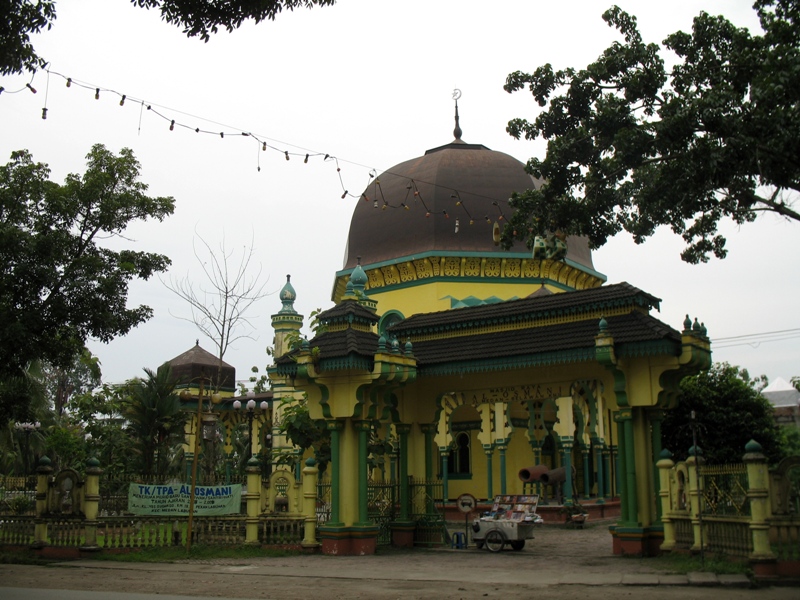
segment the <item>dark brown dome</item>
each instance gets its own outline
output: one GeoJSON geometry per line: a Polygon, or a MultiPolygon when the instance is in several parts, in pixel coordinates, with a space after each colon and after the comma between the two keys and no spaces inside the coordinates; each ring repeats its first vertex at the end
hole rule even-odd
{"type": "MultiPolygon", "coordinates": [[[[355,268],[359,255],[364,266],[430,252],[504,253],[508,256],[530,256],[530,251],[519,241],[509,252],[495,245],[492,238],[493,223],[498,222],[501,228],[512,214],[507,202],[513,192],[523,192],[537,184],[525,171],[523,163],[504,153],[490,150],[484,146],[456,140],[450,144],[429,150],[422,156],[399,164],[380,175],[365,190],[353,213],[343,269],[355,268]]],[[[567,259],[593,270],[591,255],[585,238],[569,238],[567,259]]]]}

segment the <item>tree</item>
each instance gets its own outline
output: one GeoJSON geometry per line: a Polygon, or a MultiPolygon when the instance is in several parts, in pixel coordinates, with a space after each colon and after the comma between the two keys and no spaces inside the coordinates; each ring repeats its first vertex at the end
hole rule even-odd
{"type": "Polygon", "coordinates": [[[91,354],[85,347],[80,353],[73,358],[70,364],[63,368],[58,367],[48,364],[42,365],[42,381],[53,404],[55,415],[58,419],[63,415],[71,397],[75,394],[84,394],[101,385],[102,377],[99,359],[91,354]]]}
{"type": "Polygon", "coordinates": [[[724,363],[715,363],[709,371],[684,379],[680,385],[681,392],[677,407],[666,411],[662,426],[663,446],[671,451],[676,460],[685,460],[693,443],[691,412],[695,412],[695,428],[697,443],[709,464],[720,464],[742,461],[745,445],[753,438],[762,446],[770,464],[777,463],[783,456],[778,428],[774,420],[772,405],[759,393],[764,383],[762,379],[752,380],[746,370],[724,363]]]}
{"type": "Polygon", "coordinates": [[[201,284],[195,285],[188,275],[182,279],[170,279],[165,286],[189,304],[191,317],[177,317],[194,323],[201,332],[214,342],[219,363],[217,375],[212,384],[218,389],[222,360],[231,343],[241,338],[251,338],[251,332],[256,330],[245,315],[253,304],[267,295],[263,290],[267,282],[260,282],[261,268],[254,277],[248,274],[254,253],[252,239],[248,248],[244,247],[237,267],[233,266],[234,251],[226,248],[224,240],[220,245],[219,252],[215,252],[205,240],[197,236],[204,250],[201,256],[193,239],[194,254],[205,276],[207,287],[201,284]]]}
{"type": "Polygon", "coordinates": [[[143,474],[166,475],[171,459],[171,452],[174,446],[184,442],[184,428],[189,416],[182,408],[179,397],[175,392],[175,382],[169,364],[165,364],[155,371],[145,368],[146,378],[133,380],[126,385],[126,392],[123,404],[123,415],[128,422],[128,430],[132,435],[135,447],[142,460],[143,474]]]}
{"type": "Polygon", "coordinates": [[[800,0],[756,0],[755,5],[764,33],[756,36],[721,17],[702,13],[694,19],[692,34],[677,32],[666,38],[663,45],[677,55],[678,61],[668,74],[658,44],[644,44],[634,18],[615,6],[603,14],[603,19],[624,36],[624,43],[614,43],[586,68],[555,70],[548,63],[531,73],[511,72],[504,87],[510,93],[527,87],[540,107],[547,107],[533,122],[514,118],[506,129],[515,138],[548,140],[545,159],[531,158],[526,165],[528,173],[543,180],[542,188],[513,194],[511,204],[516,211],[503,233],[503,245],[509,248],[515,239],[532,242],[549,231],[587,236],[595,248],[624,229],[640,244],[664,224],[688,244],[681,257],[689,263],[707,262],[710,253],[725,258],[725,238],[717,232],[718,222],[727,218],[740,225],[754,220],[760,212],[770,211],[799,222],[800,214],[791,206],[800,185],[800,88],[797,84],[800,67],[800,0]]]}
{"type": "MultiPolygon", "coordinates": [[[[333,5],[336,0],[244,0],[220,2],[216,0],[130,0],[132,4],[141,8],[158,10],[165,22],[182,28],[188,37],[198,37],[206,42],[221,26],[230,32],[240,27],[247,19],[258,23],[268,19],[273,21],[282,10],[292,11],[296,8],[333,5]]],[[[38,33],[44,29],[50,30],[56,18],[55,0],[10,0],[10,6],[4,7],[7,12],[0,21],[0,74],[5,75],[27,71],[32,73],[45,64],[45,60],[37,55],[29,38],[29,33],[38,33]]]]}
{"type": "Polygon", "coordinates": [[[25,71],[34,72],[42,66],[43,62],[36,54],[30,39],[30,34],[38,33],[43,29],[50,29],[56,17],[54,0],[40,0],[35,3],[31,0],[9,0],[4,8],[8,12],[0,21],[0,75],[8,75],[25,71]]]}
{"type": "MultiPolygon", "coordinates": [[[[164,255],[124,249],[117,251],[99,245],[98,240],[120,236],[132,221],[154,219],[160,221],[174,211],[174,199],[170,197],[150,197],[146,195],[147,185],[139,181],[140,166],[130,149],[122,149],[118,157],[98,143],[87,155],[87,169],[83,175],[69,174],[62,186],[50,181],[48,165],[34,162],[27,151],[13,152],[10,163],[0,167],[0,330],[0,381],[21,376],[29,364],[38,360],[58,368],[68,368],[90,338],[106,342],[119,335],[123,335],[153,315],[148,306],[127,307],[129,282],[136,278],[146,280],[167,268],[171,261],[164,255]]],[[[0,393],[0,424],[24,414],[27,400],[23,397],[10,398],[0,393]]]]}
{"type": "Polygon", "coordinates": [[[106,475],[110,477],[123,473],[129,472],[131,468],[131,456],[135,453],[134,440],[127,429],[123,415],[128,397],[126,385],[116,386],[106,384],[97,389],[91,389],[71,395],[68,401],[67,411],[74,423],[79,423],[86,439],[87,455],[98,459],[106,475]]]}

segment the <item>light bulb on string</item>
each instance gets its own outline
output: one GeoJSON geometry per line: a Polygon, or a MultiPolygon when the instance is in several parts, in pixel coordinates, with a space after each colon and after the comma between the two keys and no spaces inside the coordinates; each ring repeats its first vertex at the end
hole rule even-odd
{"type": "Polygon", "coordinates": [[[460,223],[458,218],[456,218],[455,225],[455,233],[458,233],[459,231],[459,229],[460,223]]]}
{"type": "Polygon", "coordinates": [[[172,119],[170,126],[169,125],[169,130],[172,131],[174,130],[175,121],[173,120],[172,119]]]}
{"type": "Polygon", "coordinates": [[[42,108],[42,119],[45,120],[47,119],[47,113],[48,109],[45,107],[46,108],[42,108]]]}
{"type": "Polygon", "coordinates": [[[345,190],[341,197],[341,199],[345,199],[348,193],[348,190],[345,190]]]}
{"type": "Polygon", "coordinates": [[[444,217],[448,219],[450,218],[449,215],[446,210],[444,210],[442,211],[444,216],[446,216],[444,217]]]}
{"type": "Polygon", "coordinates": [[[72,79],[71,78],[67,78],[66,83],[66,87],[69,88],[70,88],[72,83],[72,79]]]}
{"type": "Polygon", "coordinates": [[[266,151],[267,147],[267,143],[265,142],[263,142],[262,149],[262,151],[266,151]]]}
{"type": "Polygon", "coordinates": [[[95,95],[95,99],[98,100],[99,100],[100,94],[100,89],[98,88],[96,88],[95,95]]]}
{"type": "Polygon", "coordinates": [[[305,155],[304,164],[307,164],[309,159],[309,155],[308,153],[305,155]]]}
{"type": "Polygon", "coordinates": [[[120,106],[124,106],[125,101],[126,99],[126,95],[123,94],[121,97],[119,104],[120,106]]]}
{"type": "Polygon", "coordinates": [[[37,90],[29,83],[27,83],[26,86],[33,94],[37,94],[37,90]]]}
{"type": "Polygon", "coordinates": [[[388,208],[388,203],[384,202],[383,207],[382,205],[382,210],[386,210],[387,206],[388,208]]]}
{"type": "Polygon", "coordinates": [[[376,198],[373,204],[374,208],[378,208],[378,201],[376,198]]]}
{"type": "Polygon", "coordinates": [[[285,158],[287,162],[288,160],[289,162],[290,158],[288,151],[285,151],[285,158]]]}
{"type": "Polygon", "coordinates": [[[224,138],[224,132],[220,132],[220,136],[223,140],[224,138]]]}

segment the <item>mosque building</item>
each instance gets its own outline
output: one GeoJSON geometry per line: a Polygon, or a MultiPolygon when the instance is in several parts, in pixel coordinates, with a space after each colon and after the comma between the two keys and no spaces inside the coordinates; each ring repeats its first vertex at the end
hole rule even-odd
{"type": "Polygon", "coordinates": [[[269,371],[276,406],[274,438],[279,447],[280,399],[305,399],[312,417],[323,421],[331,436],[331,458],[326,475],[331,483],[330,517],[320,528],[323,552],[334,554],[373,554],[384,526],[375,517],[374,482],[382,477],[398,483],[389,529],[393,544],[412,544],[426,534],[421,504],[447,506],[464,493],[484,501],[497,495],[529,493],[533,484],[522,480],[519,473],[535,465],[565,473],[560,502],[609,506],[620,515],[612,534],[616,552],[651,554],[663,538],[658,505],[658,475],[654,466],[660,451],[661,412],[674,404],[680,379],[710,366],[710,343],[703,326],[687,318],[679,331],[651,316],[660,299],[627,283],[606,284],[606,277],[594,269],[587,239],[579,237],[537,239],[532,251],[520,243],[505,251],[497,243],[499,230],[510,215],[509,196],[537,185],[518,159],[463,140],[456,106],[455,140],[395,166],[373,179],[354,208],[342,270],[336,273],[332,296],[335,305],[317,316],[319,327],[314,338],[290,347],[304,320],[294,309],[295,291],[289,280],[281,292],[282,309],[271,318],[275,331],[275,360],[269,371]],[[382,438],[394,448],[383,469],[376,469],[368,448],[382,438]]]}

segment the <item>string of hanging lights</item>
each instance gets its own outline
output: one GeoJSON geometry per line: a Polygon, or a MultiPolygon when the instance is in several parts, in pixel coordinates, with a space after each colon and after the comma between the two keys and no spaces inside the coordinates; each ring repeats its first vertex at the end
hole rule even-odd
{"type": "MultiPolygon", "coordinates": [[[[151,114],[164,121],[169,131],[184,130],[200,134],[217,136],[221,139],[244,138],[255,140],[257,147],[257,171],[261,172],[261,153],[269,150],[284,155],[286,162],[298,157],[307,165],[309,160],[321,157],[323,162],[332,162],[335,166],[342,192],[341,199],[356,198],[373,203],[374,208],[383,210],[390,209],[412,210],[418,205],[426,218],[436,215],[449,219],[454,216],[454,233],[460,232],[461,221],[456,211],[463,213],[469,225],[474,225],[477,221],[462,199],[460,190],[448,188],[454,209],[433,211],[424,198],[418,184],[423,184],[434,188],[439,187],[434,183],[413,179],[384,170],[383,175],[392,175],[408,180],[405,198],[399,202],[395,199],[387,199],[384,195],[377,172],[374,168],[369,169],[367,189],[360,196],[350,193],[343,179],[341,164],[345,163],[364,168],[369,168],[356,162],[337,158],[329,153],[309,150],[248,131],[235,130],[220,123],[222,130],[214,130],[184,123],[167,112],[181,114],[209,123],[216,123],[203,117],[195,117],[184,112],[166,107],[98,85],[86,82],[70,77],[46,67],[47,80],[42,119],[47,121],[49,109],[48,104],[50,76],[62,78],[67,88],[77,87],[91,91],[96,101],[108,95],[118,98],[120,107],[138,103],[140,112],[139,125],[140,132],[144,114],[151,114]]],[[[504,221],[505,216],[498,200],[470,193],[473,197],[489,201],[498,211],[492,218],[488,213],[482,219],[492,227],[492,234],[495,241],[499,240],[499,222],[504,221]]],[[[26,90],[35,95],[38,91],[33,86],[35,73],[29,82],[19,89],[9,91],[0,86],[0,94],[18,93],[26,90]]]]}

